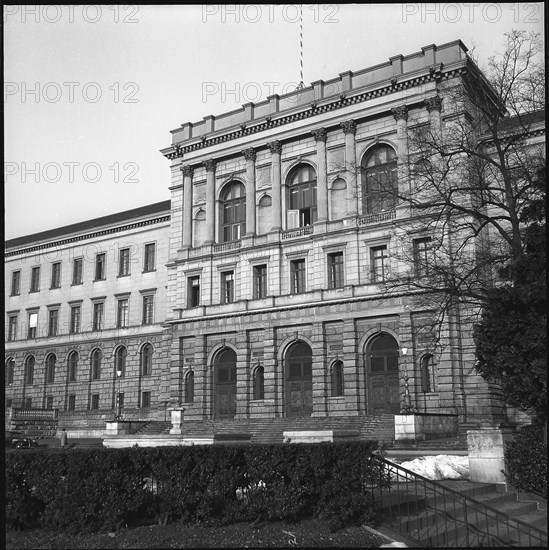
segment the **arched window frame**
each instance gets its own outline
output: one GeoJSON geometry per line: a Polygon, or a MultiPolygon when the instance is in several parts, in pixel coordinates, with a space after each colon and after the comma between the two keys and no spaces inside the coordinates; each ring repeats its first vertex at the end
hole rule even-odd
{"type": "Polygon", "coordinates": [[[97,348],[92,351],[90,356],[91,368],[91,380],[101,380],[101,367],[102,359],[103,355],[101,349],[97,348]]]}
{"type": "Polygon", "coordinates": [[[6,362],[6,386],[12,385],[14,381],[15,361],[14,357],[9,357],[6,362]]]}
{"type": "Polygon", "coordinates": [[[46,384],[53,384],[55,381],[55,371],[57,359],[54,353],[50,353],[46,358],[46,384]]]}
{"type": "Polygon", "coordinates": [[[245,186],[240,182],[236,181],[232,181],[225,186],[220,195],[220,218],[221,222],[220,233],[220,241],[225,242],[238,241],[243,237],[246,231],[246,193],[245,186]]]}
{"type": "Polygon", "coordinates": [[[290,172],[287,179],[288,197],[288,228],[292,228],[309,226],[316,222],[317,218],[317,181],[315,168],[308,164],[303,163],[294,167],[290,172]]]}
{"type": "Polygon", "coordinates": [[[25,379],[26,385],[34,385],[34,372],[36,361],[34,356],[30,355],[25,361],[25,379]]]}
{"type": "Polygon", "coordinates": [[[333,364],[331,370],[331,397],[341,397],[345,395],[344,386],[344,379],[343,362],[340,360],[336,360],[333,364]]]}
{"type": "Polygon", "coordinates": [[[363,212],[366,214],[374,214],[393,210],[396,208],[398,188],[397,155],[393,147],[387,144],[378,144],[368,150],[364,156],[361,164],[362,178],[362,192],[363,212]]]}
{"type": "Polygon", "coordinates": [[[127,348],[124,346],[119,346],[115,351],[115,358],[114,365],[115,375],[117,375],[117,371],[121,371],[121,377],[125,377],[126,368],[127,354],[127,348]]]}
{"type": "Polygon", "coordinates": [[[434,373],[435,369],[434,358],[433,354],[427,353],[420,358],[420,371],[421,391],[424,393],[431,393],[435,391],[435,384],[434,373]]]}
{"type": "Polygon", "coordinates": [[[150,376],[152,373],[152,358],[154,351],[153,347],[150,343],[146,343],[141,349],[140,357],[141,361],[140,369],[142,376],[150,376]]]}
{"type": "Polygon", "coordinates": [[[68,381],[73,382],[77,381],[78,364],[79,358],[78,351],[71,351],[68,357],[68,381]]]}
{"type": "Polygon", "coordinates": [[[258,365],[253,372],[253,400],[264,400],[264,368],[262,365],[258,365]]]}
{"type": "Polygon", "coordinates": [[[194,403],[195,392],[194,391],[194,371],[190,370],[185,376],[184,381],[184,403],[194,403]]]}

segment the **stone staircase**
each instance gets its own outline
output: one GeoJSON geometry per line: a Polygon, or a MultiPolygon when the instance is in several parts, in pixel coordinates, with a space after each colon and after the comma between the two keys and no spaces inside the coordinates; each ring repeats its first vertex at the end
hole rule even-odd
{"type": "Polygon", "coordinates": [[[413,483],[400,484],[397,495],[391,491],[388,498],[384,498],[382,508],[390,519],[386,519],[380,528],[381,532],[414,547],[447,547],[508,546],[527,547],[540,546],[547,547],[547,501],[536,497],[503,490],[502,485],[459,481],[446,480],[438,483],[461,494],[474,499],[478,506],[467,505],[467,511],[460,500],[449,499],[445,500],[439,492],[431,494],[419,492],[413,483]],[[487,506],[493,509],[498,513],[486,513],[487,506]],[[522,523],[507,522],[507,517],[522,523]]]}
{"type": "MultiPolygon", "coordinates": [[[[360,417],[312,417],[218,420],[184,421],[182,427],[183,437],[204,436],[210,436],[214,434],[252,434],[251,443],[283,443],[283,431],[334,430],[357,432],[359,440],[377,440],[381,442],[391,443],[394,439],[394,422],[392,414],[383,415],[360,417]]],[[[169,434],[172,422],[150,421],[134,435],[165,435],[169,434]]]]}

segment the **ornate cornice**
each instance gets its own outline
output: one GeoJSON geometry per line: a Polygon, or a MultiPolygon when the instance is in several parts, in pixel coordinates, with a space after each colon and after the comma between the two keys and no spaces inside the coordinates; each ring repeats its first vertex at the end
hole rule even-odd
{"type": "Polygon", "coordinates": [[[276,154],[274,153],[280,154],[282,149],[282,145],[280,141],[276,140],[268,143],[268,144],[271,154],[276,154]]]}
{"type": "Polygon", "coordinates": [[[242,153],[246,161],[251,161],[255,162],[257,154],[254,148],[249,148],[244,150],[243,149],[242,153]]]}
{"type": "Polygon", "coordinates": [[[21,254],[25,254],[49,248],[61,246],[88,239],[92,239],[103,236],[133,229],[145,226],[161,223],[170,220],[170,215],[164,216],[118,227],[103,230],[54,241],[35,246],[5,252],[6,257],[16,256],[21,254]]]}
{"type": "Polygon", "coordinates": [[[327,138],[327,132],[325,128],[320,128],[318,129],[312,130],[311,133],[313,135],[316,142],[323,141],[321,142],[326,142],[327,138]]]}
{"type": "Polygon", "coordinates": [[[341,94],[328,103],[318,105],[313,111],[311,108],[274,118],[278,113],[270,114],[265,117],[263,121],[251,121],[256,124],[224,134],[210,137],[202,136],[200,140],[185,146],[178,143],[172,145],[172,150],[164,154],[171,161],[188,153],[250,135],[312,117],[390,94],[412,88],[419,85],[434,81],[439,82],[443,79],[448,79],[465,74],[468,70],[465,66],[443,72],[441,64],[429,67],[429,73],[406,80],[355,95],[341,94]]]}
{"type": "Polygon", "coordinates": [[[183,175],[183,177],[188,177],[192,178],[193,177],[194,169],[193,167],[189,165],[184,165],[186,166],[182,166],[180,169],[183,175]]]}
{"type": "Polygon", "coordinates": [[[391,111],[396,121],[403,120],[407,121],[408,117],[408,108],[405,104],[401,106],[394,108],[392,108],[391,111]]]}
{"type": "Polygon", "coordinates": [[[353,136],[356,132],[356,122],[353,120],[350,120],[342,122],[340,124],[343,130],[344,134],[353,134],[353,136]]]}

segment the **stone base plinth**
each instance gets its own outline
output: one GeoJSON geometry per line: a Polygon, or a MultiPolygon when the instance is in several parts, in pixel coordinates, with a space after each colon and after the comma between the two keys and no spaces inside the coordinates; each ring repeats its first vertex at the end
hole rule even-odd
{"type": "Polygon", "coordinates": [[[452,414],[415,413],[411,414],[403,414],[395,415],[395,441],[414,443],[421,441],[433,439],[453,437],[457,434],[458,422],[458,415],[452,414]]]}
{"type": "Polygon", "coordinates": [[[116,435],[122,435],[135,433],[141,427],[146,424],[146,422],[124,421],[111,421],[106,423],[106,428],[103,435],[107,436],[116,435]]]}
{"type": "Polygon", "coordinates": [[[286,443],[314,443],[327,442],[346,441],[357,440],[359,436],[358,432],[339,430],[311,430],[307,431],[287,431],[283,432],[283,441],[286,443]]]}
{"type": "Polygon", "coordinates": [[[489,483],[498,483],[505,484],[506,480],[504,474],[505,466],[504,457],[505,443],[512,439],[512,430],[508,429],[490,428],[483,428],[467,431],[467,442],[469,455],[470,475],[470,481],[489,483]]]}

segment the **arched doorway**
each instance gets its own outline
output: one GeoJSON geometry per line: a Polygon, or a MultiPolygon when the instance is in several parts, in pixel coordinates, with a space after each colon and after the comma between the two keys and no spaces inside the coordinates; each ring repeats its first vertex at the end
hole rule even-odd
{"type": "Polygon", "coordinates": [[[399,350],[397,341],[390,334],[383,334],[374,338],[368,346],[366,356],[366,360],[369,380],[368,389],[368,410],[370,414],[376,414],[387,413],[396,414],[400,413],[399,388],[399,370],[398,366],[399,350]]]}
{"type": "Polygon", "coordinates": [[[236,354],[232,349],[226,348],[216,358],[214,364],[214,419],[234,419],[236,412],[236,354]]]}
{"type": "Polygon", "coordinates": [[[286,379],[285,393],[286,417],[293,417],[310,416],[313,411],[312,388],[312,351],[308,344],[304,342],[298,342],[288,350],[285,361],[286,379]]]}

